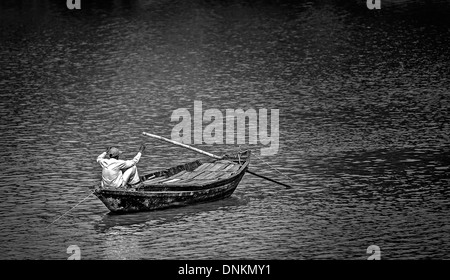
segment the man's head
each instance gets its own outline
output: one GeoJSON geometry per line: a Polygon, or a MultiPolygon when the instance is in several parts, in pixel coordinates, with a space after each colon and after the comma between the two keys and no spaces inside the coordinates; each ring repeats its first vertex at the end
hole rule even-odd
{"type": "Polygon", "coordinates": [[[121,155],[121,151],[118,149],[114,147],[113,147],[111,148],[110,148],[108,153],[110,158],[120,159],[119,158],[120,153],[121,155]]]}

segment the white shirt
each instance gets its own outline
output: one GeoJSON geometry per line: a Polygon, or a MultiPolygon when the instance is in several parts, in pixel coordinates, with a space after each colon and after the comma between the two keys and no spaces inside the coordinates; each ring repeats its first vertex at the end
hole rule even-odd
{"type": "Polygon", "coordinates": [[[102,187],[115,187],[117,188],[123,186],[125,182],[124,182],[122,178],[123,174],[122,170],[125,170],[137,164],[141,156],[141,152],[138,152],[136,156],[131,160],[118,160],[114,158],[105,158],[107,152],[105,152],[98,156],[97,161],[103,168],[102,173],[102,187]]]}

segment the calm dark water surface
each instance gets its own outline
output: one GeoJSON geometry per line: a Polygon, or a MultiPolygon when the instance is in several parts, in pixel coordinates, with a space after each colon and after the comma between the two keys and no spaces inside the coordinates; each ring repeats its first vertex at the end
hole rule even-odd
{"type": "MultiPolygon", "coordinates": [[[[118,1],[102,3],[83,1],[81,11],[66,10],[65,1],[2,1],[0,5],[0,86],[1,146],[0,259],[66,259],[68,245],[79,245],[83,259],[367,259],[366,247],[373,244],[381,248],[383,259],[450,259],[450,173],[449,21],[445,19],[450,9],[446,1],[382,1],[381,11],[367,10],[364,1],[296,1],[292,3],[281,1],[118,1]],[[291,178],[293,183],[256,158],[251,165],[257,172],[294,185],[289,190],[247,174],[231,198],[216,202],[163,211],[125,215],[109,215],[105,206],[93,195],[53,225],[49,224],[89,194],[87,187],[99,182],[101,170],[95,159],[107,146],[118,145],[127,157],[133,157],[142,141],[149,145],[137,168],[146,173],[203,156],[141,136],[143,131],[169,137],[175,122],[169,122],[172,111],[184,107],[193,112],[194,100],[202,101],[204,109],[280,109],[280,148],[277,155],[261,158],[291,178]]],[[[238,145],[204,145],[195,146],[216,154],[234,151],[238,145]]],[[[260,146],[244,144],[258,155],[260,146]]]]}

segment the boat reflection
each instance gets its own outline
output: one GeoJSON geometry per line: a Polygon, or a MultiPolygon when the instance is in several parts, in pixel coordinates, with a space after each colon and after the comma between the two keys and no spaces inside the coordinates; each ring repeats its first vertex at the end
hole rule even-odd
{"type": "Polygon", "coordinates": [[[115,227],[133,227],[149,223],[153,225],[159,225],[168,223],[172,223],[176,221],[208,212],[221,210],[222,211],[228,211],[245,205],[249,202],[249,198],[243,196],[233,195],[231,197],[217,201],[192,205],[176,208],[172,208],[147,212],[141,212],[125,214],[115,214],[111,212],[107,213],[103,217],[94,227],[95,230],[100,233],[104,233],[115,227]]]}

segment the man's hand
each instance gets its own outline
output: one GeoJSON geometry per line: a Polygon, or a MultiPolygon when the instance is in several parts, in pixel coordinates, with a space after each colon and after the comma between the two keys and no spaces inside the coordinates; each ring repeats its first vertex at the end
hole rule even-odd
{"type": "Polygon", "coordinates": [[[106,154],[109,154],[109,152],[112,147],[113,146],[108,147],[106,150],[106,154]]]}
{"type": "Polygon", "coordinates": [[[139,152],[142,153],[143,153],[144,149],[145,151],[146,146],[143,144],[142,144],[139,149],[139,152]]]}

